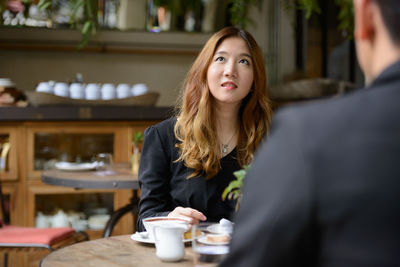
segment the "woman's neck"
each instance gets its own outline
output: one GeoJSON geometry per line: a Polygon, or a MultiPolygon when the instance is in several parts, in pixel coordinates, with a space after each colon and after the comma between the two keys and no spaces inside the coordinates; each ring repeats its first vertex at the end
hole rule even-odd
{"type": "Polygon", "coordinates": [[[223,157],[232,151],[236,147],[237,141],[238,130],[239,126],[238,125],[238,118],[239,106],[233,107],[235,106],[227,106],[229,105],[221,107],[220,105],[216,110],[215,114],[216,116],[216,124],[217,136],[219,140],[221,155],[223,157]]]}
{"type": "Polygon", "coordinates": [[[238,119],[239,107],[238,105],[232,106],[234,105],[218,105],[215,112],[216,117],[217,131],[221,131],[221,133],[230,133],[235,132],[237,131],[238,123],[238,119]]]}

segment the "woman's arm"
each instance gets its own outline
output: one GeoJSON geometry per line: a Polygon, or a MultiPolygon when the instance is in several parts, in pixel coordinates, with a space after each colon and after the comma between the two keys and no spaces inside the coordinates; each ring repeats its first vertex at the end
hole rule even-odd
{"type": "Polygon", "coordinates": [[[148,217],[161,216],[167,216],[171,209],[171,204],[172,200],[170,194],[170,185],[171,173],[169,167],[171,163],[171,156],[168,152],[168,148],[166,144],[162,142],[159,130],[154,125],[144,131],[144,141],[141,154],[139,173],[139,184],[141,192],[141,197],[139,205],[138,231],[145,231],[144,227],[141,220],[148,217]]]}

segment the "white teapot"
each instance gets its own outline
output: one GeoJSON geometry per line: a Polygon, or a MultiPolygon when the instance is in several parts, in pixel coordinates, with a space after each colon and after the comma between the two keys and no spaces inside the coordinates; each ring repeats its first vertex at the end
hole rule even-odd
{"type": "Polygon", "coordinates": [[[69,227],[69,222],[68,217],[65,212],[64,212],[61,210],[59,210],[56,214],[52,216],[51,222],[51,226],[54,228],[61,227],[69,227]]]}

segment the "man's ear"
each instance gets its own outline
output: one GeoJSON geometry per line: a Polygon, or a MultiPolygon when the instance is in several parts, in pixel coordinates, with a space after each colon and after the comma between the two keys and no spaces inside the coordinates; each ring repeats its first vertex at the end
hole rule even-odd
{"type": "Polygon", "coordinates": [[[371,0],[354,0],[355,18],[355,38],[358,40],[366,40],[370,39],[374,36],[375,30],[375,19],[376,19],[375,15],[376,7],[371,0]]]}

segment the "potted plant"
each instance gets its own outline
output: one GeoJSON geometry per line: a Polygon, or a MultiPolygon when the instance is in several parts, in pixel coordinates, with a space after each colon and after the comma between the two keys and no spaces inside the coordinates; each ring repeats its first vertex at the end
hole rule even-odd
{"type": "Polygon", "coordinates": [[[133,151],[131,161],[131,167],[132,171],[134,174],[138,174],[139,165],[140,159],[140,146],[143,141],[143,136],[142,132],[138,131],[139,132],[134,132],[132,136],[132,143],[133,151]]]}

